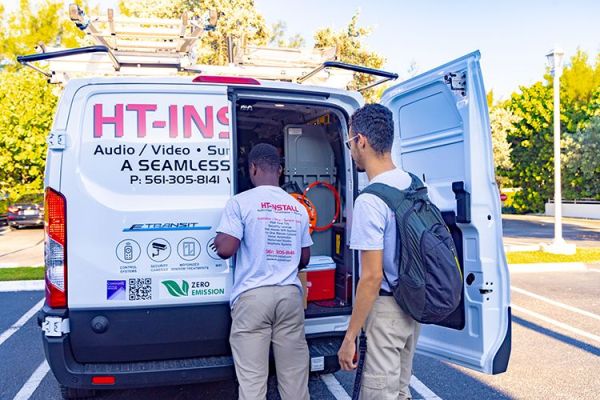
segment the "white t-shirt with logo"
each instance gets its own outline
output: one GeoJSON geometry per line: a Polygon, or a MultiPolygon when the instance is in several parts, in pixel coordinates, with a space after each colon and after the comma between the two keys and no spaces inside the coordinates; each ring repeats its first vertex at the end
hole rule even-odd
{"type": "Polygon", "coordinates": [[[276,186],[262,185],[241,193],[231,198],[226,205],[217,231],[235,237],[241,241],[236,257],[233,286],[230,303],[232,307],[239,295],[248,290],[265,286],[296,285],[302,293],[302,287],[297,275],[302,247],[310,247],[313,243],[309,233],[309,224],[307,211],[299,202],[282,189],[276,186]]]}
{"type": "MultiPolygon", "coordinates": [[[[383,269],[388,280],[393,283],[398,279],[398,263],[396,259],[396,224],[395,215],[385,202],[373,194],[366,193],[358,196],[354,206],[352,221],[350,248],[356,250],[383,250],[383,269]]],[[[412,181],[410,175],[401,169],[397,168],[377,175],[368,183],[382,183],[403,190],[408,188],[412,181]]],[[[428,187],[428,194],[430,199],[434,204],[438,204],[439,194],[428,187]]],[[[385,277],[382,281],[381,288],[387,291],[391,291],[385,277]]]]}

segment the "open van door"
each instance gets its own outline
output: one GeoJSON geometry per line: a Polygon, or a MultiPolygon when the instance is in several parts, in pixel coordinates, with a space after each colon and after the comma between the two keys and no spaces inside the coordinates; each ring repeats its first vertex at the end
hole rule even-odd
{"type": "Polygon", "coordinates": [[[388,89],[382,97],[382,103],[391,109],[394,115],[396,140],[393,149],[394,160],[405,169],[420,177],[443,198],[442,204],[437,204],[450,228],[458,249],[464,280],[463,301],[461,307],[442,326],[424,325],[418,344],[418,352],[486,373],[496,374],[506,371],[510,353],[511,338],[510,281],[502,240],[501,209],[499,193],[495,180],[490,128],[485,92],[479,64],[480,53],[474,52],[388,89]]]}

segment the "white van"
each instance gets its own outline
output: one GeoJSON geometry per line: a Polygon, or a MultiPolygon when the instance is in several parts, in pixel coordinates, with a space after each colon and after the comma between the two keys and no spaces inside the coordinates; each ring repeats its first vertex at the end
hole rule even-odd
{"type": "MultiPolygon", "coordinates": [[[[91,395],[95,389],[131,388],[235,379],[228,337],[230,326],[229,297],[235,263],[219,259],[212,243],[224,204],[234,194],[250,188],[246,162],[247,153],[255,143],[268,142],[280,148],[285,169],[280,184],[294,183],[302,190],[315,181],[326,182],[335,190],[319,184],[307,194],[317,208],[319,226],[333,223],[330,229],[313,233],[313,254],[323,298],[308,300],[305,327],[311,355],[311,372],[337,371],[337,352],[350,317],[357,274],[357,256],[347,248],[353,201],[367,180],[356,173],[346,146],[348,118],[364,101],[357,92],[287,83],[202,75],[196,78],[99,78],[71,80],[63,91],[49,141],[45,179],[45,211],[46,303],[40,314],[46,358],[67,399],[91,395]],[[335,192],[339,193],[341,210],[335,219],[335,192]]],[[[496,185],[486,98],[479,65],[478,51],[388,89],[381,100],[394,114],[396,134],[393,150],[396,163],[421,177],[446,199],[440,207],[456,242],[465,281],[462,306],[440,326],[424,326],[419,342],[419,352],[485,373],[496,374],[506,370],[511,349],[511,313],[509,303],[509,276],[503,249],[499,193],[496,185]]]]}

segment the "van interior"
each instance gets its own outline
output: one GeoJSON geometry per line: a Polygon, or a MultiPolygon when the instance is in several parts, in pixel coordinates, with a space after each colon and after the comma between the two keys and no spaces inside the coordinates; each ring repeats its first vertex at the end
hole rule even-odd
{"type": "Polygon", "coordinates": [[[351,192],[349,199],[346,185],[350,159],[345,161],[344,143],[345,115],[337,109],[303,104],[278,103],[260,100],[239,99],[236,105],[237,173],[236,194],[252,188],[248,173],[247,155],[253,146],[260,143],[269,143],[276,147],[281,155],[283,170],[280,180],[280,186],[290,193],[305,194],[317,215],[315,228],[312,233],[311,264],[307,269],[308,299],[306,310],[306,318],[351,314],[353,283],[353,265],[352,254],[345,245],[347,230],[346,216],[353,201],[351,192]]]}

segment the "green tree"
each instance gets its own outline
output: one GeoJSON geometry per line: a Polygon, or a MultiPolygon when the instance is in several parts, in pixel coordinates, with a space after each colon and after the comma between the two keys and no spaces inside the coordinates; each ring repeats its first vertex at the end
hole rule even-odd
{"type": "Polygon", "coordinates": [[[513,166],[511,159],[511,154],[512,150],[511,146],[506,137],[515,130],[515,125],[521,120],[508,109],[501,107],[492,107],[490,111],[490,120],[492,140],[493,152],[496,171],[497,181],[500,186],[506,186],[510,184],[509,173],[513,166]]]}
{"type": "Polygon", "coordinates": [[[0,193],[7,193],[13,197],[22,193],[41,190],[43,186],[43,176],[46,148],[45,139],[50,129],[56,106],[57,98],[53,93],[44,76],[27,68],[19,68],[15,62],[15,56],[32,53],[39,43],[51,46],[78,47],[85,35],[69,20],[65,2],[57,0],[43,0],[36,2],[21,0],[15,10],[7,15],[5,8],[0,8],[1,21],[0,26],[0,58],[7,66],[0,71],[0,193]]]}
{"type": "Polygon", "coordinates": [[[564,153],[562,159],[565,182],[563,186],[566,193],[565,197],[576,199],[590,199],[600,200],[600,155],[600,116],[596,116],[591,119],[583,129],[567,139],[564,153]]]}
{"type": "MultiPolygon", "coordinates": [[[[370,51],[364,48],[363,40],[371,33],[370,29],[358,25],[359,14],[356,13],[346,28],[335,33],[331,28],[325,28],[318,31],[314,37],[316,48],[336,47],[337,59],[343,62],[360,65],[373,68],[381,68],[386,60],[375,52],[370,51]]],[[[362,87],[374,82],[375,78],[371,76],[363,74],[355,74],[353,81],[350,88],[355,89],[362,87]]],[[[371,102],[376,100],[376,90],[371,89],[362,93],[366,100],[371,102]]]]}
{"type": "MultiPolygon", "coordinates": [[[[566,113],[566,130],[572,132],[581,131],[586,125],[592,116],[597,115],[600,109],[594,101],[595,94],[600,87],[600,52],[598,55],[595,65],[590,64],[588,54],[578,49],[576,54],[570,59],[569,64],[564,70],[560,79],[561,85],[561,102],[565,102],[564,112],[566,113]]],[[[548,81],[551,82],[551,77],[547,76],[548,81]]]]}
{"type": "MultiPolygon", "coordinates": [[[[521,92],[513,94],[505,106],[521,120],[514,124],[515,129],[508,133],[507,138],[513,149],[511,155],[513,167],[507,174],[514,184],[522,190],[515,195],[515,207],[518,212],[543,211],[544,202],[553,197],[554,183],[553,132],[553,95],[552,76],[545,75],[546,83],[538,82],[528,87],[521,87],[521,92]]],[[[583,149],[580,138],[594,116],[600,116],[600,87],[596,79],[600,65],[597,61],[594,66],[590,65],[586,54],[578,51],[565,68],[561,80],[561,153],[564,159],[563,168],[563,197],[567,199],[580,198],[584,192],[586,197],[595,197],[600,190],[598,186],[590,191],[575,189],[588,185],[584,180],[589,176],[576,172],[586,170],[581,165],[583,158],[578,157],[583,149]]]]}
{"type": "Polygon", "coordinates": [[[227,38],[231,37],[243,44],[265,45],[269,37],[269,33],[263,16],[256,10],[253,0],[127,0],[119,0],[119,8],[122,14],[127,16],[146,17],[180,18],[184,11],[188,11],[193,15],[201,16],[211,10],[216,11],[219,16],[215,30],[202,35],[197,48],[198,62],[216,65],[225,65],[228,61],[227,38]]]}
{"type": "Polygon", "coordinates": [[[551,87],[538,82],[529,87],[521,87],[521,93],[514,93],[508,104],[508,109],[520,120],[514,124],[515,129],[508,133],[507,138],[512,147],[511,157],[514,167],[508,174],[514,185],[523,189],[515,194],[514,203],[515,209],[520,212],[535,211],[543,210],[545,201],[549,198],[553,190],[553,164],[552,155],[553,149],[552,112],[552,92],[551,87]]]}
{"type": "Polygon", "coordinates": [[[287,26],[285,22],[279,21],[272,25],[269,39],[268,44],[272,46],[294,48],[299,48],[305,46],[305,40],[300,34],[296,34],[290,37],[286,37],[287,26]]]}
{"type": "Polygon", "coordinates": [[[0,73],[0,193],[7,193],[13,197],[19,194],[34,191],[40,191],[43,187],[43,174],[45,162],[46,146],[45,140],[51,126],[57,101],[57,97],[52,92],[53,87],[47,84],[44,76],[34,71],[24,68],[15,71],[7,70],[0,73]]]}
{"type": "Polygon", "coordinates": [[[85,35],[69,20],[66,7],[63,1],[42,0],[33,4],[27,0],[20,0],[18,8],[6,16],[3,8],[0,14],[4,23],[0,24],[0,58],[6,59],[11,62],[15,61],[16,56],[32,53],[37,45],[41,43],[45,45],[54,46],[77,47],[85,35]]]}

